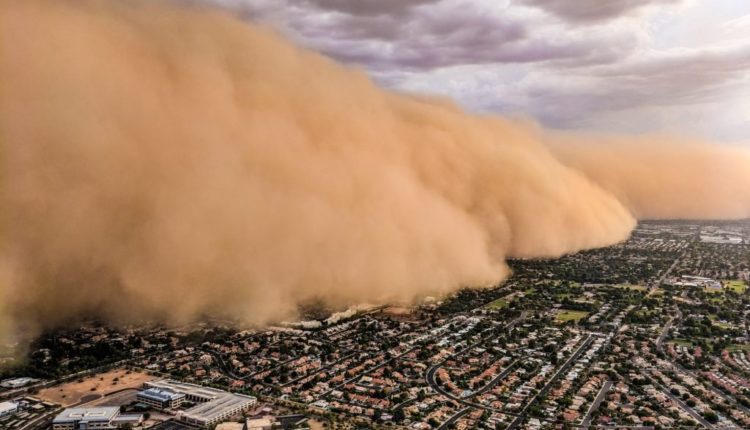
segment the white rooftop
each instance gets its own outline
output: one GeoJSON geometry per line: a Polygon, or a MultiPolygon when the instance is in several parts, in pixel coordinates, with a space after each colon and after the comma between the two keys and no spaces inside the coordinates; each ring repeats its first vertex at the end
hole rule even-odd
{"type": "Polygon", "coordinates": [[[7,401],[5,402],[0,403],[0,414],[3,414],[11,411],[15,411],[17,409],[18,405],[16,403],[7,401]]]}
{"type": "Polygon", "coordinates": [[[183,412],[183,416],[200,420],[209,421],[222,414],[227,410],[256,401],[255,397],[236,394],[221,390],[183,382],[171,380],[161,380],[157,381],[150,381],[145,384],[149,387],[163,389],[183,394],[187,396],[197,396],[205,401],[183,412]]]}
{"type": "Polygon", "coordinates": [[[115,416],[119,414],[119,407],[92,407],[90,408],[72,408],[66,409],[56,416],[52,423],[62,423],[80,421],[111,421],[115,416]]]}

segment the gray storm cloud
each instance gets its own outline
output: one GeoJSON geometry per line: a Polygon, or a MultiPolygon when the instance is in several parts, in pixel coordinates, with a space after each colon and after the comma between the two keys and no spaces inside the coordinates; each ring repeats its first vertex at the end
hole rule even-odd
{"type": "Polygon", "coordinates": [[[447,101],[392,93],[377,88],[363,73],[345,68],[320,55],[294,47],[270,31],[217,12],[152,2],[0,0],[0,138],[2,167],[0,275],[4,332],[19,326],[50,327],[87,314],[119,321],[142,320],[185,322],[208,315],[236,318],[247,324],[262,324],[293,316],[300,303],[321,300],[336,307],[359,303],[411,302],[427,295],[444,295],[463,287],[495,286],[507,276],[506,257],[550,257],[625,240],[639,217],[744,217],[750,215],[748,152],[700,143],[681,145],[663,139],[558,135],[518,121],[469,115],[447,101]]]}

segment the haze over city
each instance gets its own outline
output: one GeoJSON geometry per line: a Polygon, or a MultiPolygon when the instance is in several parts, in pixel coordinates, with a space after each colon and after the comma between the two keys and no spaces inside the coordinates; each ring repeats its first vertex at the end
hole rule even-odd
{"type": "Polygon", "coordinates": [[[606,1],[230,1],[0,0],[0,149],[2,153],[0,280],[0,335],[9,404],[0,408],[9,429],[80,430],[82,416],[100,416],[102,428],[210,428],[235,418],[258,419],[270,414],[311,418],[317,425],[403,426],[413,428],[556,428],[613,424],[742,428],[750,423],[747,342],[750,187],[750,75],[750,5],[740,1],[618,0],[606,1]],[[93,398],[75,393],[103,388],[85,381],[99,374],[112,385],[129,380],[125,392],[106,390],[93,398]],[[619,364],[640,348],[639,372],[619,364]],[[682,368],[662,363],[671,356],[682,368]],[[642,403],[659,392],[658,403],[642,403]]]}

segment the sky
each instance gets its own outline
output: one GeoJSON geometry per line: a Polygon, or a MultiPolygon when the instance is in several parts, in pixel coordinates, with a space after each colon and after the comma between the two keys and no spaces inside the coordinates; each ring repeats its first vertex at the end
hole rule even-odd
{"type": "Polygon", "coordinates": [[[621,132],[686,134],[724,141],[750,141],[750,0],[193,0],[233,10],[245,19],[274,27],[298,43],[365,71],[382,86],[398,90],[448,96],[472,112],[531,117],[552,128],[621,132]]]}

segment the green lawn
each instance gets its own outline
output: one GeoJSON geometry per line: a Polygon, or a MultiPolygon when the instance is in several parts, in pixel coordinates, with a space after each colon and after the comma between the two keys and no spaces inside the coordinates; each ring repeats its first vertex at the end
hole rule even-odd
{"type": "Polygon", "coordinates": [[[723,323],[718,321],[718,317],[714,314],[710,314],[709,317],[713,324],[724,329],[729,329],[732,327],[731,324],[723,323]]]}
{"type": "Polygon", "coordinates": [[[735,292],[739,294],[744,294],[747,290],[748,286],[747,285],[744,281],[740,280],[732,280],[730,281],[726,281],[725,284],[725,288],[726,288],[735,292]]]}
{"type": "Polygon", "coordinates": [[[501,309],[507,307],[509,304],[509,302],[503,298],[500,298],[486,305],[487,309],[501,309]]]}
{"type": "Polygon", "coordinates": [[[745,351],[750,351],[750,344],[736,344],[729,346],[727,349],[730,351],[736,351],[740,350],[745,351]]]}
{"type": "Polygon", "coordinates": [[[638,291],[646,291],[648,287],[640,285],[625,284],[621,284],[619,285],[615,285],[615,287],[619,288],[623,288],[638,291]]]}
{"type": "Polygon", "coordinates": [[[667,343],[672,343],[676,345],[685,346],[692,346],[693,344],[692,342],[686,339],[681,339],[678,338],[674,339],[667,343]]]}
{"type": "Polygon", "coordinates": [[[557,313],[555,318],[557,322],[563,323],[569,321],[579,321],[584,318],[586,318],[590,313],[583,311],[567,310],[563,309],[557,313]]]}

